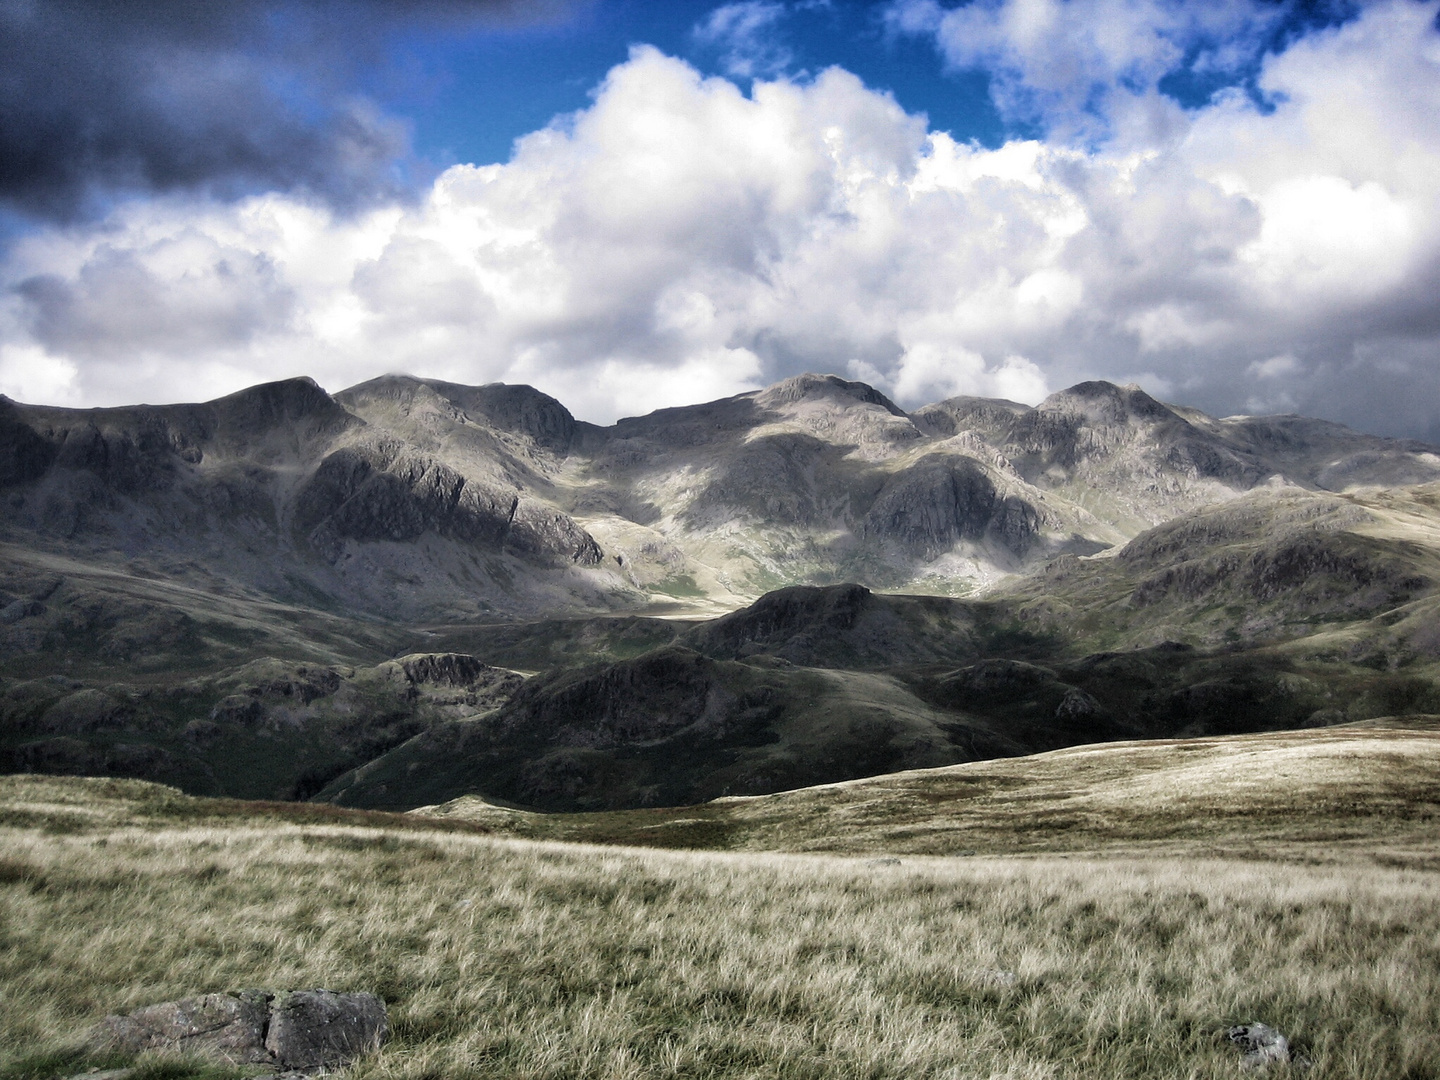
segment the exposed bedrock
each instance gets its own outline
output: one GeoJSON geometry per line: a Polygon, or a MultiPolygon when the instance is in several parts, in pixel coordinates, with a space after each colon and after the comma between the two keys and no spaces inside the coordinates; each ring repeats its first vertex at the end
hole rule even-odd
{"type": "Polygon", "coordinates": [[[863,530],[869,536],[896,541],[929,558],[951,549],[957,542],[991,540],[1019,557],[1027,552],[1039,531],[1041,516],[1026,500],[999,492],[993,480],[979,464],[968,457],[930,456],[886,482],[866,515],[863,530]]]}
{"type": "Polygon", "coordinates": [[[604,557],[597,543],[566,514],[526,497],[517,489],[466,477],[450,466],[403,450],[395,440],[385,439],[337,450],[324,458],[297,498],[296,526],[323,553],[334,559],[345,540],[411,542],[429,531],[469,544],[498,550],[502,548],[533,559],[559,559],[583,566],[595,566],[604,557]]]}

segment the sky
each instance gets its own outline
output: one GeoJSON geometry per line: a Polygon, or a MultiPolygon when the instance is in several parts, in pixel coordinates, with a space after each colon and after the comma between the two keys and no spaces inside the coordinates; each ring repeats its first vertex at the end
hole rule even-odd
{"type": "Polygon", "coordinates": [[[332,392],[390,371],[457,381],[531,383],[594,423],[742,392],[809,370],[864,380],[909,408],[962,393],[1033,402],[1084,379],[1105,378],[1216,414],[1301,412],[1383,435],[1440,438],[1440,0],[970,0],[675,0],[233,0],[0,0],[0,393],[25,402],[86,407],[209,399],[261,381],[308,374],[332,392]]]}

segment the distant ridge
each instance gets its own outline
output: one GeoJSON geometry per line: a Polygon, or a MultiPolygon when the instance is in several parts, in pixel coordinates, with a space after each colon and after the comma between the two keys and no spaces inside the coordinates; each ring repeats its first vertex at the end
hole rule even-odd
{"type": "Polygon", "coordinates": [[[1440,480],[1440,451],[1293,417],[1217,419],[1159,402],[1136,387],[1092,381],[1055,393],[1036,407],[962,396],[907,413],[871,386],[829,375],[806,374],[721,401],[668,409],[603,428],[578,422],[560,401],[526,386],[467,386],[400,375],[383,376],[331,396],[307,378],[264,384],[204,404],[76,410],[0,403],[0,486],[11,510],[2,534],[15,543],[146,557],[161,553],[279,600],[326,595],[339,605],[402,618],[636,609],[659,603],[734,608],[779,585],[850,580],[873,587],[960,595],[984,591],[1067,552],[1084,555],[1114,547],[1161,522],[1275,483],[1329,491],[1440,480]]]}

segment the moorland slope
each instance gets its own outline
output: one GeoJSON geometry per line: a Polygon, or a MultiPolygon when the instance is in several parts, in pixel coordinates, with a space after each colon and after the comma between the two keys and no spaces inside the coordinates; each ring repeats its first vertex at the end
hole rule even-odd
{"type": "MultiPolygon", "coordinates": [[[[322,986],[380,994],[390,1008],[391,1042],[353,1072],[380,1080],[434,1077],[799,1077],[884,1080],[953,1076],[1222,1080],[1245,1072],[1225,1029],[1262,1020],[1284,1032],[1317,1080],[1434,1076],[1440,1063],[1436,725],[1433,717],[1316,732],[1108,747],[918,773],[674,811],[642,810],[577,818],[458,805],[450,818],[193,798],[151,783],[83,778],[0,777],[0,900],[7,948],[0,951],[0,1079],[39,1080],[135,1063],[85,1053],[84,1030],[104,1014],[194,994],[252,986],[322,986]],[[554,836],[648,844],[648,849],[513,839],[548,827],[554,836]],[[740,847],[742,852],[652,850],[678,846],[740,847]]],[[[241,1073],[195,1062],[149,1059],[134,1076],[240,1080],[241,1073]]]]}

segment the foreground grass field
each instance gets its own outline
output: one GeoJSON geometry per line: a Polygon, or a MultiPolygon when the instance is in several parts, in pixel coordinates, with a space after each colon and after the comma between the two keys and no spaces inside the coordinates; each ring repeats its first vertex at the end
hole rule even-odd
{"type": "MultiPolygon", "coordinates": [[[[1138,811],[1111,815],[1119,831],[1104,841],[1106,774],[1070,769],[1069,800],[1089,801],[1083,825],[1036,835],[1066,835],[1064,855],[1034,842],[1023,855],[886,856],[877,789],[852,784],[788,796],[836,803],[834,834],[852,828],[867,856],[645,850],[517,840],[465,822],[195,800],[140,782],[0,778],[0,1077],[10,1080],[82,1071],[74,1036],[100,1015],[178,996],[254,985],[373,990],[390,1002],[394,1040],[350,1073],[359,1078],[601,1077],[906,1078],[1236,1077],[1244,1073],[1221,1030],[1259,1019],[1289,1034],[1313,1063],[1309,1078],[1440,1078],[1440,848],[1433,823],[1440,776],[1422,750],[1440,737],[1419,720],[1367,765],[1365,756],[1288,749],[1292,782],[1268,785],[1248,847],[1234,787],[1222,793],[1237,812],[1217,843],[1187,821],[1187,804],[1225,769],[1134,786],[1111,800],[1177,824],[1147,849],[1138,811]],[[1388,827],[1377,799],[1411,808],[1388,827]],[[864,799],[865,814],[847,813],[845,799],[864,799]],[[1317,768],[1332,786],[1317,799],[1317,768]]],[[[1032,761],[1042,815],[1065,772],[1052,754],[1032,761]]],[[[1024,789],[1011,784],[1010,833],[1025,833],[1024,789]]],[[[914,805],[897,800],[897,830],[917,837],[914,805]]]]}

